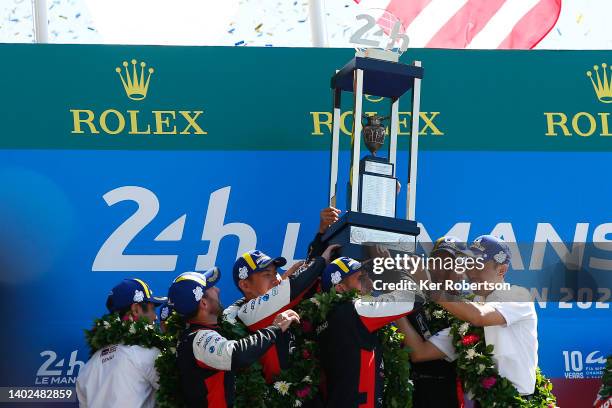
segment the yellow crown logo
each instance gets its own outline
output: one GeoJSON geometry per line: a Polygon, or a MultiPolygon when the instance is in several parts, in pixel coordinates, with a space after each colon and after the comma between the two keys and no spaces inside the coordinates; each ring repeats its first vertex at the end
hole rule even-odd
{"type": "Polygon", "coordinates": [[[145,81],[145,72],[146,62],[140,62],[140,74],[138,74],[137,67],[137,61],[134,59],[131,60],[132,70],[131,76],[130,73],[127,60],[122,63],[125,71],[125,79],[121,69],[118,67],[114,70],[118,73],[126,93],[129,98],[133,100],[142,100],[146,98],[147,93],[151,76],[154,71],[153,67],[148,69],[148,75],[145,81]]]}
{"type": "Polygon", "coordinates": [[[604,103],[612,103],[612,68],[609,76],[607,72],[606,73],[608,66],[605,62],[601,64],[602,69],[602,73],[600,77],[599,67],[596,65],[593,67],[595,74],[596,79],[594,79],[591,71],[587,71],[586,75],[590,78],[597,96],[598,100],[604,103]]]}

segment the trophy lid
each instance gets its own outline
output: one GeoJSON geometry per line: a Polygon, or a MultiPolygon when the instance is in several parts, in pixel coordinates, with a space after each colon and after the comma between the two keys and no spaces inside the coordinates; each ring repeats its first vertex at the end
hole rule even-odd
{"type": "Polygon", "coordinates": [[[354,92],[353,72],[357,69],[364,70],[363,92],[370,95],[388,97],[399,97],[408,91],[413,87],[415,78],[422,79],[424,71],[422,67],[415,65],[410,65],[377,59],[356,56],[351,60],[339,71],[332,76],[331,81],[331,88],[349,92],[354,92]]]}

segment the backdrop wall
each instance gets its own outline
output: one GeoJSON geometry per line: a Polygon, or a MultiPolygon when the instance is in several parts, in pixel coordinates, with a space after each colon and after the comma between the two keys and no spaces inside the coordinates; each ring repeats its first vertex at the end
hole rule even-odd
{"type": "MultiPolygon", "coordinates": [[[[255,248],[293,260],[302,259],[318,224],[318,211],[327,204],[331,115],[330,76],[353,56],[351,50],[259,48],[0,45],[2,96],[0,111],[0,306],[3,314],[2,350],[11,350],[0,361],[3,385],[73,384],[82,361],[89,358],[82,331],[104,310],[105,297],[114,284],[125,277],[140,277],[150,283],[155,293],[164,296],[170,282],[180,272],[218,265],[225,275],[221,284],[223,302],[230,304],[238,295],[230,277],[232,263],[241,252],[255,248]]],[[[416,219],[422,224],[423,249],[428,250],[430,241],[449,232],[467,240],[485,233],[498,233],[511,242],[557,242],[538,251],[521,249],[512,260],[513,273],[544,270],[555,263],[573,269],[606,271],[606,266],[578,253],[582,242],[607,242],[612,229],[609,208],[612,188],[607,179],[612,158],[611,82],[597,82],[597,73],[611,72],[599,64],[609,62],[607,52],[411,50],[401,58],[406,62],[422,60],[424,68],[416,219]]],[[[562,406],[590,406],[607,356],[611,351],[610,286],[581,293],[566,293],[561,302],[539,302],[540,366],[555,381],[562,406]]],[[[406,112],[400,125],[400,177],[406,180],[410,118],[406,112]]],[[[364,111],[384,113],[389,104],[370,97],[364,111]]],[[[349,147],[350,112],[341,138],[344,150],[349,147]]],[[[347,151],[340,164],[344,179],[349,170],[347,151]]],[[[410,111],[408,98],[400,104],[400,111],[410,111]]],[[[596,257],[611,259],[604,247],[596,257]]],[[[403,215],[406,204],[400,199],[399,211],[403,215]]]]}

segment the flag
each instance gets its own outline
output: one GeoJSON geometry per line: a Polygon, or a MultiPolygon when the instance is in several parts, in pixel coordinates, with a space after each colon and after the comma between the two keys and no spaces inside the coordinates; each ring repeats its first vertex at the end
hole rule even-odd
{"type": "Polygon", "coordinates": [[[387,15],[391,14],[401,22],[412,48],[426,47],[430,48],[507,49],[530,49],[539,43],[556,24],[561,10],[561,0],[354,0],[365,10],[387,15]]]}

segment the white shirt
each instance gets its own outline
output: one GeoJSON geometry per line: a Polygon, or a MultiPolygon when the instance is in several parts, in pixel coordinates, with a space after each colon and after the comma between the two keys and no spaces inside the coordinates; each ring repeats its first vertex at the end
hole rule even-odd
{"type": "Polygon", "coordinates": [[[100,408],[113,407],[138,408],[143,407],[147,408],[155,406],[155,392],[158,388],[158,374],[154,366],[155,360],[161,352],[156,348],[146,348],[136,345],[128,346],[120,344],[110,346],[97,351],[80,370],[76,385],[76,390],[80,407],[100,408]]]}
{"type": "MultiPolygon", "coordinates": [[[[484,327],[486,345],[494,345],[493,358],[499,375],[506,378],[513,383],[520,395],[530,395],[535,391],[536,369],[538,362],[537,316],[534,305],[530,299],[528,291],[521,287],[513,285],[509,291],[495,291],[486,298],[487,304],[491,306],[504,316],[507,325],[484,327]],[[515,301],[524,299],[526,301],[515,301]]],[[[429,341],[447,356],[447,360],[454,361],[457,357],[449,327],[432,336],[429,341]]]]}

